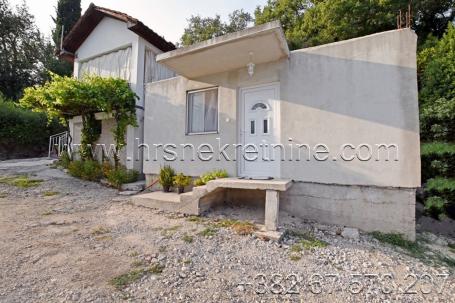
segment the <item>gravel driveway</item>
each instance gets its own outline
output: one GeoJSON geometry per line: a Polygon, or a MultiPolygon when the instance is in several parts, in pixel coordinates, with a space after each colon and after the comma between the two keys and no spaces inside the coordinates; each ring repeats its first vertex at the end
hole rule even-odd
{"type": "Polygon", "coordinates": [[[422,245],[426,245],[425,258],[414,258],[403,250],[380,242],[366,234],[341,236],[342,227],[321,225],[299,220],[284,212],[279,220],[291,231],[281,243],[265,241],[250,235],[240,235],[232,228],[230,219],[261,221],[261,210],[226,206],[212,211],[204,217],[185,217],[134,206],[130,203],[129,198],[118,195],[116,191],[95,183],[82,181],[68,176],[60,170],[49,168],[50,160],[35,159],[27,161],[0,161],[0,177],[24,174],[44,181],[35,187],[23,188],[7,184],[0,184],[0,302],[280,302],[455,302],[454,268],[441,261],[441,256],[453,256],[453,251],[448,245],[451,240],[428,234],[419,234],[422,245]]]}

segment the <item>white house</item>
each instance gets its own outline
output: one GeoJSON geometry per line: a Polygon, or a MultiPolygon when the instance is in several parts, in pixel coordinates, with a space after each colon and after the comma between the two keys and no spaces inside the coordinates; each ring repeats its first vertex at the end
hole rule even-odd
{"type": "MultiPolygon", "coordinates": [[[[127,146],[121,160],[128,168],[142,172],[142,159],[137,157],[138,151],[134,148],[143,141],[144,93],[144,84],[175,76],[174,72],[161,65],[156,63],[156,55],[175,49],[175,46],[149,28],[140,21],[123,13],[90,4],[90,6],[64,39],[62,46],[62,55],[68,60],[74,61],[74,77],[80,77],[89,74],[118,77],[128,81],[132,89],[139,97],[136,105],[139,128],[129,127],[127,133],[127,146]]],[[[101,135],[96,144],[105,144],[107,148],[114,142],[111,133],[111,128],[114,120],[102,114],[95,115],[101,122],[101,135]]],[[[80,143],[80,131],[82,127],[81,117],[76,117],[70,120],[70,132],[73,144],[80,143]]]]}
{"type": "MultiPolygon", "coordinates": [[[[179,76],[146,85],[145,129],[144,172],[149,180],[153,179],[163,164],[169,164],[178,171],[191,176],[196,176],[214,169],[225,169],[231,176],[245,179],[213,182],[208,189],[225,188],[221,201],[237,202],[241,200],[251,203],[255,200],[264,202],[264,193],[278,185],[274,180],[293,182],[266,195],[266,224],[268,210],[286,210],[300,217],[324,222],[356,227],[368,231],[399,232],[412,239],[415,235],[415,188],[420,186],[419,130],[416,63],[416,34],[409,29],[395,30],[311,48],[289,51],[280,24],[272,22],[157,55],[157,62],[176,72],[179,76]],[[241,189],[259,189],[256,199],[241,189]],[[228,156],[220,155],[220,150],[226,144],[230,145],[224,150],[228,156]],[[251,179],[274,179],[269,181],[247,182],[251,179]],[[196,157],[191,158],[194,146],[196,157]],[[270,158],[275,150],[275,160],[270,158]]],[[[192,211],[198,213],[203,207],[200,200],[192,211]]]]}
{"type": "MultiPolygon", "coordinates": [[[[195,177],[215,169],[225,169],[232,178],[216,180],[182,195],[157,193],[135,196],[132,201],[141,205],[198,214],[214,203],[229,202],[265,203],[265,225],[268,230],[277,230],[279,210],[286,210],[298,217],[359,228],[366,231],[398,232],[415,239],[415,189],[420,186],[420,153],[416,61],[417,36],[409,29],[395,30],[315,47],[289,51],[281,26],[278,22],[272,22],[178,49],[135,19],[124,14],[91,5],[63,42],[64,49],[74,57],[75,76],[87,72],[126,78],[140,98],[137,105],[140,128],[128,130],[128,144],[124,160],[128,167],[144,171],[148,185],[152,184],[163,165],[170,164],[176,171],[195,177]],[[140,153],[144,161],[136,161],[139,146],[142,142],[140,153]]],[[[111,142],[109,126],[111,119],[104,119],[100,143],[111,142]]],[[[76,117],[70,124],[74,142],[78,142],[79,122],[76,117]]]]}

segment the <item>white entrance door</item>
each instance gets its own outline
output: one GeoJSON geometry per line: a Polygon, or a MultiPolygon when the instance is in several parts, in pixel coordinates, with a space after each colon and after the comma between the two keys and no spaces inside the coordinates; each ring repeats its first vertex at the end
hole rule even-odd
{"type": "Polygon", "coordinates": [[[272,144],[279,144],[279,84],[272,84],[270,85],[241,89],[241,134],[243,146],[241,156],[240,175],[245,177],[258,178],[267,178],[271,177],[275,178],[279,177],[281,157],[280,148],[278,147],[273,148],[272,144]]]}

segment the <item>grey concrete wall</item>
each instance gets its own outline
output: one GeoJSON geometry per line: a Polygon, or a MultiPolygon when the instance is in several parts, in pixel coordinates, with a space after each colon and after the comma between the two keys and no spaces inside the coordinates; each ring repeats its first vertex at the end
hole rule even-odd
{"type": "MultiPolygon", "coordinates": [[[[275,82],[280,82],[281,126],[281,144],[288,144],[291,138],[293,144],[308,144],[311,148],[320,143],[327,145],[330,151],[330,160],[322,162],[314,159],[298,161],[285,161],[281,163],[281,177],[302,181],[335,184],[414,188],[420,186],[420,155],[416,67],[416,35],[408,29],[386,32],[318,47],[292,51],[289,59],[256,66],[254,77],[249,77],[245,68],[191,80],[179,77],[146,85],[146,92],[144,142],[150,145],[157,143],[192,144],[197,146],[205,142],[218,147],[217,137],[223,143],[239,143],[238,134],[239,101],[238,92],[240,88],[275,82]],[[186,112],[186,94],[189,90],[219,86],[219,134],[196,135],[190,136],[185,135],[186,112]],[[342,144],[360,145],[395,144],[398,148],[398,161],[394,161],[395,155],[392,150],[391,161],[385,161],[385,153],[379,154],[379,160],[361,161],[357,159],[352,161],[342,161],[338,155],[342,144]]],[[[178,160],[169,163],[177,170],[189,175],[196,176],[209,170],[224,168],[234,177],[237,173],[237,163],[224,161],[196,162],[178,160]]],[[[144,161],[144,174],[156,174],[165,162],[158,156],[159,161],[144,161]]]]}
{"type": "Polygon", "coordinates": [[[389,233],[401,233],[411,240],[415,240],[415,190],[400,188],[387,188],[364,186],[349,186],[296,182],[288,191],[281,193],[280,209],[293,214],[298,217],[324,223],[355,227],[367,232],[378,231],[389,233]]]}

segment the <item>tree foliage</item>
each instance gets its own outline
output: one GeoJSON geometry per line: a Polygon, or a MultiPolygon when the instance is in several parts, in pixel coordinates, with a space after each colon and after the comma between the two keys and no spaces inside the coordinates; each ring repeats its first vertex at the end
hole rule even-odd
{"type": "MultiPolygon", "coordinates": [[[[62,25],[63,27],[63,37],[66,36],[81,16],[81,0],[58,0],[56,11],[56,16],[52,18],[55,25],[54,29],[52,31],[52,38],[54,47],[51,52],[48,52],[49,56],[49,64],[48,69],[53,72],[60,75],[71,75],[73,68],[72,64],[63,60],[58,59],[54,54],[60,50],[60,46],[62,35],[62,25]]],[[[50,48],[50,42],[46,47],[50,48]]]]}
{"type": "Polygon", "coordinates": [[[305,0],[268,0],[267,4],[262,8],[258,6],[255,11],[255,24],[258,25],[272,21],[279,20],[283,28],[289,45],[291,49],[299,48],[301,46],[302,34],[299,32],[303,24],[303,20],[304,12],[312,6],[312,2],[305,0]]]}
{"type": "Polygon", "coordinates": [[[41,156],[47,149],[49,136],[56,133],[63,131],[63,128],[55,119],[48,123],[48,119],[44,113],[36,113],[26,109],[19,107],[16,103],[6,100],[0,95],[0,159],[6,159],[14,157],[32,157],[41,156]]]}
{"type": "Polygon", "coordinates": [[[34,18],[29,12],[24,3],[18,6],[14,9],[10,6],[7,0],[0,0],[0,90],[6,97],[15,99],[19,97],[23,88],[29,86],[39,83],[43,80],[43,74],[44,68],[41,59],[42,39],[39,31],[34,24],[34,18]]]}
{"type": "Polygon", "coordinates": [[[419,56],[420,69],[421,73],[420,78],[420,94],[419,94],[421,106],[421,133],[423,140],[440,139],[438,140],[455,141],[455,29],[454,25],[449,24],[446,34],[433,46],[422,50],[419,56]]]}
{"type": "MultiPolygon", "coordinates": [[[[282,24],[291,49],[318,45],[357,37],[396,28],[396,18],[400,9],[405,12],[408,6],[409,0],[374,0],[368,1],[346,0],[269,0],[263,8],[259,7],[255,10],[256,25],[279,19],[282,24]]],[[[455,0],[422,0],[412,2],[412,9],[414,17],[412,26],[419,36],[419,40],[422,44],[430,33],[440,38],[448,23],[455,18],[454,6],[455,0]]]]}
{"type": "Polygon", "coordinates": [[[137,126],[135,104],[137,97],[131,89],[126,81],[118,78],[105,78],[98,76],[87,76],[80,80],[70,77],[64,77],[53,74],[52,81],[48,81],[44,85],[31,87],[25,89],[23,98],[19,101],[23,106],[38,111],[46,112],[50,118],[55,117],[65,121],[70,118],[76,116],[82,116],[83,122],[81,148],[81,156],[86,159],[90,159],[92,154],[88,152],[90,145],[96,142],[97,136],[93,131],[94,112],[104,112],[108,114],[112,114],[116,122],[116,126],[112,130],[115,142],[116,152],[114,158],[117,167],[119,162],[118,154],[125,145],[125,136],[127,125],[137,126]]]}
{"type": "Polygon", "coordinates": [[[202,17],[198,15],[192,16],[188,19],[188,26],[184,29],[184,33],[181,38],[181,43],[184,47],[192,44],[210,39],[214,37],[224,35],[224,34],[241,30],[247,27],[253,20],[252,16],[246,12],[242,10],[235,10],[229,15],[228,22],[223,22],[218,14],[214,17],[202,17]]]}
{"type": "Polygon", "coordinates": [[[58,0],[56,11],[56,16],[52,18],[55,26],[52,32],[52,37],[55,47],[59,50],[61,40],[62,32],[62,25],[64,29],[63,37],[67,35],[72,28],[81,16],[81,0],[58,0]]]}

